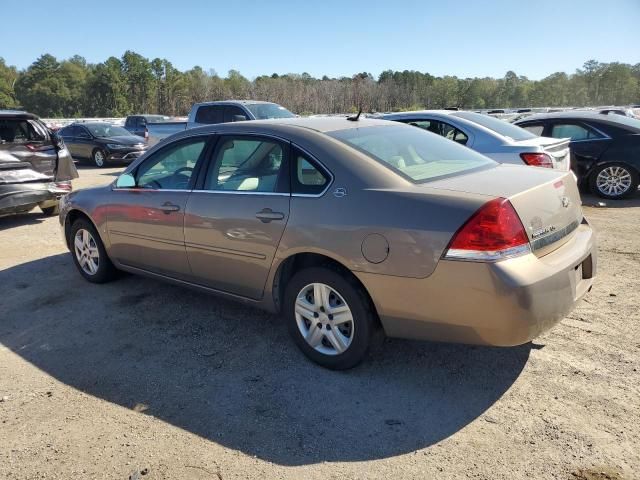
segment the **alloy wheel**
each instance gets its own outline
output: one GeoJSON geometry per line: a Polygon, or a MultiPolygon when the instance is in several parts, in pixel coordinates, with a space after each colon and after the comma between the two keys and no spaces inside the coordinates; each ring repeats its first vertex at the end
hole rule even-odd
{"type": "Polygon", "coordinates": [[[74,240],[74,251],[79,265],[84,272],[89,275],[95,275],[98,270],[100,258],[98,247],[93,237],[89,231],[85,229],[79,229],[76,233],[74,240]]]}
{"type": "Polygon", "coordinates": [[[352,343],[354,336],[354,324],[352,312],[345,300],[334,288],[322,283],[313,283],[302,288],[296,298],[295,307],[295,316],[298,329],[307,343],[318,352],[327,355],[337,355],[345,352],[352,343]]]}
{"type": "Polygon", "coordinates": [[[95,164],[99,167],[103,167],[105,159],[104,154],[101,150],[96,150],[94,154],[94,160],[95,164]]]}
{"type": "Polygon", "coordinates": [[[632,182],[632,177],[630,172],[623,167],[619,166],[608,166],[598,173],[596,180],[596,186],[599,192],[606,195],[613,196],[620,196],[625,194],[631,186],[632,182]]]}

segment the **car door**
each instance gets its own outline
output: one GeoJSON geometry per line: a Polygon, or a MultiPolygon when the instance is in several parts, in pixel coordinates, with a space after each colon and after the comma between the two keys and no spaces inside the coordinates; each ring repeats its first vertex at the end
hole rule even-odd
{"type": "Polygon", "coordinates": [[[60,136],[63,140],[69,151],[74,158],[79,158],[81,157],[78,145],[76,142],[76,138],[77,126],[72,125],[62,129],[59,133],[60,136]]]}
{"type": "Polygon", "coordinates": [[[170,143],[150,156],[132,172],[135,179],[135,188],[114,188],[111,195],[113,199],[106,208],[108,229],[111,246],[110,255],[122,264],[180,279],[189,279],[191,274],[184,244],[184,232],[185,210],[190,192],[201,161],[205,154],[209,136],[203,135],[170,143]]]}
{"type": "Polygon", "coordinates": [[[93,137],[86,127],[78,125],[75,128],[74,142],[79,156],[83,158],[91,158],[93,151],[94,146],[94,142],[93,137]]]}
{"type": "Polygon", "coordinates": [[[273,258],[289,216],[290,193],[288,166],[289,144],[273,138],[256,135],[224,135],[219,138],[200,187],[194,190],[188,201],[185,219],[185,240],[187,253],[195,282],[211,288],[253,299],[261,298],[273,258]]]}
{"type": "Polygon", "coordinates": [[[545,136],[556,138],[570,138],[570,147],[573,157],[572,167],[579,177],[583,177],[599,159],[604,151],[609,147],[611,140],[606,134],[582,122],[563,120],[549,123],[544,133],[545,136]]]}

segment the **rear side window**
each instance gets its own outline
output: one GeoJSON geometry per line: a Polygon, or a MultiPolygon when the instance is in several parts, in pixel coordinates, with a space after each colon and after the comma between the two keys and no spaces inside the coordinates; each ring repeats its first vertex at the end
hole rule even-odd
{"type": "Polygon", "coordinates": [[[544,130],[544,125],[537,125],[534,124],[530,125],[525,125],[520,127],[523,128],[533,134],[537,136],[542,136],[542,134],[544,130]]]}
{"type": "Polygon", "coordinates": [[[15,143],[42,142],[47,140],[46,134],[41,127],[34,122],[22,119],[0,119],[0,143],[15,143]]]}
{"type": "Polygon", "coordinates": [[[284,151],[282,146],[279,142],[259,138],[225,137],[220,142],[213,159],[212,166],[207,175],[204,190],[251,192],[277,192],[286,189],[284,180],[289,178],[284,167],[284,151]]]}
{"type": "Polygon", "coordinates": [[[215,124],[223,122],[223,106],[213,105],[215,106],[202,106],[197,109],[196,115],[195,122],[203,124],[215,124]]]}
{"type": "Polygon", "coordinates": [[[552,129],[551,136],[554,138],[569,138],[573,141],[596,139],[604,137],[593,130],[581,125],[575,124],[570,124],[555,124],[552,129]]]}
{"type": "Polygon", "coordinates": [[[292,174],[292,193],[296,194],[313,195],[318,195],[323,192],[330,181],[330,177],[328,173],[313,160],[302,152],[297,149],[293,149],[292,174]]]}
{"type": "Polygon", "coordinates": [[[499,134],[517,141],[525,140],[535,138],[535,136],[520,127],[490,116],[473,112],[459,111],[451,114],[451,115],[474,122],[499,134]]]}
{"type": "Polygon", "coordinates": [[[376,126],[341,130],[327,133],[332,137],[380,162],[396,173],[413,182],[418,183],[473,171],[494,166],[496,162],[472,150],[441,137],[428,134],[420,128],[409,127],[405,125],[395,126],[376,126]]]}
{"type": "Polygon", "coordinates": [[[460,130],[447,123],[435,120],[422,120],[420,121],[408,121],[409,125],[415,126],[444,137],[464,145],[468,142],[468,136],[460,130]]]}

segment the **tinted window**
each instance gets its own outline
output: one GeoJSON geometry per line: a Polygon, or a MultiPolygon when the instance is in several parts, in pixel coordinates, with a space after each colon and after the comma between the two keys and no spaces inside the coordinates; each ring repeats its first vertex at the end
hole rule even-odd
{"type": "Polygon", "coordinates": [[[496,132],[501,135],[517,141],[535,138],[536,136],[517,126],[495,118],[490,116],[473,112],[453,112],[452,115],[474,122],[496,132]]]}
{"type": "Polygon", "coordinates": [[[159,189],[188,189],[191,177],[197,162],[206,144],[207,138],[200,137],[169,146],[156,153],[141,165],[136,172],[137,186],[142,188],[159,189]]]}
{"type": "Polygon", "coordinates": [[[47,140],[46,133],[40,128],[36,128],[36,124],[29,120],[17,119],[0,119],[0,143],[14,143],[41,142],[47,140]]]}
{"type": "Polygon", "coordinates": [[[311,159],[303,153],[295,149],[293,158],[292,193],[303,194],[319,194],[323,192],[330,180],[329,175],[311,159]]]}
{"type": "Polygon", "coordinates": [[[248,120],[246,112],[242,109],[236,106],[226,106],[224,110],[224,123],[239,121],[248,120]]]}
{"type": "Polygon", "coordinates": [[[537,136],[541,136],[544,130],[544,125],[525,125],[520,128],[523,128],[533,134],[537,136]]]}
{"type": "Polygon", "coordinates": [[[463,132],[449,124],[444,122],[433,120],[421,120],[419,121],[409,121],[409,125],[415,126],[444,137],[464,145],[468,142],[468,136],[463,132]]]}
{"type": "Polygon", "coordinates": [[[130,128],[134,127],[135,124],[136,126],[136,120],[138,120],[134,117],[128,117],[125,122],[125,126],[126,128],[130,128]]]}
{"type": "Polygon", "coordinates": [[[469,149],[441,137],[429,135],[421,129],[400,125],[396,126],[381,126],[358,128],[329,132],[329,135],[381,162],[386,166],[410,180],[416,182],[422,182],[437,178],[461,173],[496,165],[493,161],[469,149]]]}
{"type": "MultiPolygon", "coordinates": [[[[74,136],[78,137],[79,138],[91,138],[91,136],[87,130],[83,127],[77,126],[74,129],[74,136]]],[[[127,134],[129,134],[128,131],[127,134]]]]}
{"type": "Polygon", "coordinates": [[[569,138],[573,141],[580,140],[586,140],[590,139],[603,138],[600,134],[584,126],[576,124],[555,124],[552,128],[551,136],[555,138],[569,138]]]}
{"type": "Polygon", "coordinates": [[[122,127],[113,125],[105,124],[94,124],[92,125],[86,125],[87,128],[94,136],[99,137],[128,136],[132,134],[122,127]]]}
{"type": "Polygon", "coordinates": [[[278,192],[278,183],[283,163],[283,147],[278,143],[273,141],[254,138],[223,137],[220,141],[213,159],[212,167],[208,173],[204,188],[208,190],[237,191],[270,192],[278,192]]]}
{"type": "Polygon", "coordinates": [[[271,103],[267,103],[263,104],[249,104],[245,106],[249,109],[256,119],[284,118],[292,118],[296,116],[285,108],[279,105],[271,103]]]}
{"type": "Polygon", "coordinates": [[[223,106],[202,106],[197,109],[196,115],[195,122],[205,124],[215,124],[223,122],[223,106]]]}

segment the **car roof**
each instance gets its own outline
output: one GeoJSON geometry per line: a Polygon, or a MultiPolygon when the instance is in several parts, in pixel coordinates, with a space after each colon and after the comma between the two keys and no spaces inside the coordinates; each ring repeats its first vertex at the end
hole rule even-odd
{"type": "Polygon", "coordinates": [[[571,110],[569,111],[547,113],[539,113],[531,115],[522,120],[527,122],[536,120],[559,119],[564,119],[571,118],[576,119],[606,121],[611,121],[611,116],[594,111],[576,110],[571,110]]]}
{"type": "Polygon", "coordinates": [[[222,101],[199,102],[194,105],[200,106],[223,105],[238,105],[238,104],[242,105],[265,104],[274,104],[274,102],[263,101],[255,100],[226,100],[222,101]]]}
{"type": "Polygon", "coordinates": [[[31,120],[38,119],[38,116],[34,115],[25,111],[17,110],[10,110],[8,109],[4,110],[0,109],[0,117],[10,117],[24,119],[29,119],[31,120]]]}
{"type": "MultiPolygon", "coordinates": [[[[361,117],[356,121],[349,121],[346,116],[340,117],[301,117],[261,120],[255,120],[239,122],[233,122],[233,126],[245,126],[248,128],[252,128],[256,126],[268,126],[277,130],[280,127],[293,126],[307,129],[322,133],[356,128],[380,126],[396,126],[399,124],[383,120],[361,117]]],[[[224,124],[218,124],[215,126],[226,125],[224,124]]]]}

